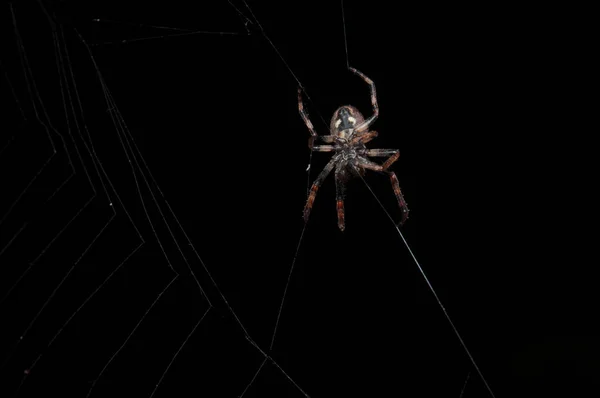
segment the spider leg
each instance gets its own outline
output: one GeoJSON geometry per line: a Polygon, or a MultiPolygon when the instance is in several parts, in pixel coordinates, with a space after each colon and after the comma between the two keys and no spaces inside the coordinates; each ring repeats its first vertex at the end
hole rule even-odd
{"type": "Polygon", "coordinates": [[[298,104],[299,112],[301,116],[311,135],[308,142],[308,145],[312,150],[314,141],[317,136],[317,134],[312,123],[309,118],[304,108],[302,97],[302,90],[299,86],[298,91],[298,104]]]}
{"type": "Polygon", "coordinates": [[[345,228],[345,216],[344,207],[345,185],[345,180],[341,177],[340,172],[341,174],[341,168],[337,168],[335,173],[336,193],[336,205],[337,209],[338,225],[339,229],[343,232],[345,228]]]}
{"type": "Polygon", "coordinates": [[[388,171],[393,190],[398,202],[400,208],[402,212],[402,218],[400,222],[400,226],[404,224],[408,217],[409,211],[408,207],[401,192],[398,180],[394,172],[388,171]]]}
{"type": "Polygon", "coordinates": [[[399,156],[399,151],[394,149],[369,149],[364,153],[368,156],[390,156],[382,165],[383,170],[388,169],[394,162],[398,160],[399,156]]]}
{"type": "Polygon", "coordinates": [[[371,101],[373,109],[373,115],[370,117],[362,124],[356,128],[356,131],[363,131],[367,130],[372,123],[376,120],[379,114],[379,109],[377,99],[375,86],[374,82],[365,75],[359,71],[354,68],[349,68],[352,72],[360,76],[370,87],[371,97],[371,101]]]}
{"type": "Polygon", "coordinates": [[[313,183],[308,196],[307,202],[304,209],[304,221],[307,222],[318,190],[320,186],[331,171],[333,169],[338,158],[335,155],[327,164],[321,172],[313,183]]]}
{"type": "Polygon", "coordinates": [[[367,131],[369,132],[359,133],[350,140],[350,143],[353,145],[360,144],[364,144],[370,141],[378,136],[378,133],[375,131],[367,131]]]}
{"type": "Polygon", "coordinates": [[[319,145],[317,146],[313,146],[312,149],[313,151],[322,152],[330,152],[335,150],[335,147],[331,145],[319,145]]]}
{"type": "MultiPolygon", "coordinates": [[[[401,225],[405,222],[408,217],[409,211],[408,207],[401,192],[398,180],[394,172],[386,170],[383,166],[363,158],[357,158],[357,163],[362,167],[375,171],[380,172],[384,172],[389,175],[393,190],[397,200],[400,208],[402,212],[402,218],[399,224],[401,225]]],[[[388,161],[394,157],[393,155],[388,161]]]]}
{"type": "Polygon", "coordinates": [[[384,172],[383,166],[369,160],[363,157],[356,157],[356,162],[360,167],[379,172],[384,172]]]}
{"type": "Polygon", "coordinates": [[[315,139],[319,139],[326,143],[335,143],[338,137],[333,135],[322,135],[315,137],[315,139]]]}

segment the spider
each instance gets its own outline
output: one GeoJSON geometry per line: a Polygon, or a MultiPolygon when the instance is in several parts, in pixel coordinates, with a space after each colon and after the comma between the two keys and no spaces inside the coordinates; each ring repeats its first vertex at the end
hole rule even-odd
{"type": "Polygon", "coordinates": [[[303,106],[302,90],[298,87],[298,100],[299,112],[310,133],[308,146],[312,151],[335,153],[313,183],[304,210],[304,220],[307,222],[319,187],[335,167],[335,174],[338,227],[342,232],[345,228],[344,197],[346,183],[352,175],[358,175],[362,177],[367,169],[388,174],[390,178],[393,190],[402,213],[401,226],[408,217],[409,210],[401,192],[398,180],[394,172],[387,170],[399,157],[399,151],[395,149],[367,149],[364,145],[379,134],[375,131],[369,131],[369,128],[377,118],[379,114],[375,86],[372,80],[356,69],[350,67],[351,71],[361,77],[370,87],[373,115],[365,121],[363,116],[355,107],[347,105],[339,108],[334,113],[330,123],[330,135],[318,136],[303,106]],[[389,156],[382,165],[376,163],[368,159],[368,157],[384,157],[389,156]],[[314,145],[315,139],[320,139],[324,142],[332,145],[314,145]]]}

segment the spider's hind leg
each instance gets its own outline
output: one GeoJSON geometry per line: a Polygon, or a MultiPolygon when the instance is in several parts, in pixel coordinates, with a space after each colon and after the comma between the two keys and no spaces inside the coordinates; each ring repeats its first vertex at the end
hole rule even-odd
{"type": "Polygon", "coordinates": [[[334,168],[337,158],[334,156],[328,163],[315,180],[312,185],[310,190],[306,204],[304,210],[303,215],[305,223],[307,222],[315,199],[318,190],[320,186],[331,171],[334,168]]]}
{"type": "Polygon", "coordinates": [[[386,161],[383,166],[361,157],[358,161],[359,165],[367,169],[388,174],[389,175],[393,190],[402,213],[400,224],[401,225],[408,219],[409,210],[400,188],[398,180],[394,172],[386,170],[389,165],[386,168],[386,163],[395,161],[399,155],[396,150],[381,150],[373,149],[372,151],[380,151],[378,155],[371,151],[371,156],[386,156],[385,151],[395,151],[396,153],[386,161]]]}
{"type": "Polygon", "coordinates": [[[343,232],[345,228],[345,216],[344,201],[346,182],[347,179],[344,174],[343,170],[338,168],[335,173],[336,195],[336,204],[338,221],[338,225],[339,229],[343,232]]]}
{"type": "Polygon", "coordinates": [[[398,202],[400,208],[402,212],[402,216],[401,220],[399,224],[402,225],[404,224],[408,217],[409,211],[408,207],[401,192],[398,180],[394,172],[386,171],[389,175],[393,190],[398,202]]]}
{"type": "Polygon", "coordinates": [[[392,164],[398,160],[399,156],[399,150],[395,149],[369,149],[366,151],[366,155],[371,157],[384,156],[390,156],[385,161],[382,166],[382,170],[387,170],[392,164]]]}

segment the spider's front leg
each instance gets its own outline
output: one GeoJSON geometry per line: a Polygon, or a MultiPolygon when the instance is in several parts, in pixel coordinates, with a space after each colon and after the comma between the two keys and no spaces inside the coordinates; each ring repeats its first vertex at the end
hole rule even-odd
{"type": "Polygon", "coordinates": [[[313,149],[314,140],[316,139],[317,135],[313,125],[304,109],[303,101],[302,96],[302,89],[298,86],[298,106],[299,112],[301,116],[311,135],[309,139],[308,144],[309,148],[313,149]]]}
{"type": "Polygon", "coordinates": [[[304,216],[304,221],[307,222],[315,199],[318,190],[320,186],[331,171],[334,168],[337,158],[335,155],[327,164],[321,172],[313,183],[303,212],[304,216]]]}
{"type": "Polygon", "coordinates": [[[373,109],[373,115],[355,129],[360,132],[366,131],[373,122],[378,118],[379,114],[379,110],[375,86],[374,82],[361,72],[354,68],[349,68],[351,71],[359,76],[369,85],[371,94],[371,101],[373,109]]]}
{"type": "Polygon", "coordinates": [[[298,104],[299,112],[301,116],[311,135],[309,138],[308,145],[311,150],[326,152],[331,151],[330,146],[325,145],[315,147],[313,142],[317,139],[321,139],[324,143],[336,143],[337,136],[331,135],[318,136],[311,121],[310,120],[304,108],[302,97],[302,89],[298,87],[298,104]]]}

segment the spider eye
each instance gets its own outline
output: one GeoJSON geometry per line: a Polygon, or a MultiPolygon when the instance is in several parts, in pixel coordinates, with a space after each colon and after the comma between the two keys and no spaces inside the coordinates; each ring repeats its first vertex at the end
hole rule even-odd
{"type": "Polygon", "coordinates": [[[337,119],[337,121],[335,123],[335,127],[338,128],[342,121],[341,119],[337,119]]]}

